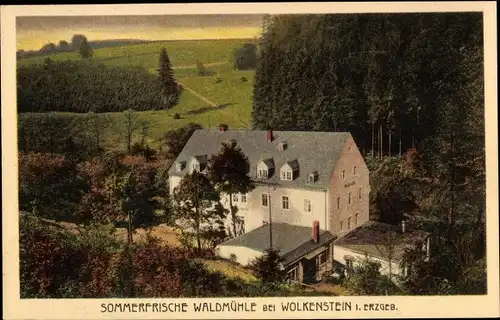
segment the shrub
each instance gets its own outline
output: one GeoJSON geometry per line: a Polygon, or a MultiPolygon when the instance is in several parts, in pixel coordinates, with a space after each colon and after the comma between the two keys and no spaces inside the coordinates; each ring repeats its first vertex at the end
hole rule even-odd
{"type": "Polygon", "coordinates": [[[248,81],[249,80],[245,77],[241,77],[240,81],[243,83],[248,81]]]}
{"type": "Polygon", "coordinates": [[[232,263],[236,263],[237,259],[237,256],[233,253],[231,253],[229,258],[232,263]]]}
{"type": "Polygon", "coordinates": [[[177,119],[181,119],[181,117],[179,113],[175,113],[173,117],[173,118],[177,120],[177,119]]]}

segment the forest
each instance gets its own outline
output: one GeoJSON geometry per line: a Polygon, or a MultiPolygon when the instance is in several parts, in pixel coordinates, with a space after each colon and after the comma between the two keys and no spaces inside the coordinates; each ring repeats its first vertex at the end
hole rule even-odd
{"type": "Polygon", "coordinates": [[[167,108],[163,98],[161,85],[156,76],[140,68],[131,68],[111,67],[87,61],[66,61],[56,62],[47,58],[44,65],[19,66],[17,71],[18,79],[18,112],[43,112],[52,111],[85,113],[90,111],[97,112],[117,112],[132,109],[139,111],[148,110],[161,110],[167,108]]]}
{"type": "Polygon", "coordinates": [[[432,232],[435,251],[432,260],[415,266],[415,278],[406,282],[414,294],[486,293],[485,250],[485,162],[483,48],[482,15],[478,13],[428,13],[422,14],[279,15],[264,18],[262,36],[259,43],[260,57],[256,72],[252,115],[254,128],[282,130],[350,131],[371,170],[371,214],[379,220],[390,223],[397,223],[407,218],[413,226],[432,232]]]}

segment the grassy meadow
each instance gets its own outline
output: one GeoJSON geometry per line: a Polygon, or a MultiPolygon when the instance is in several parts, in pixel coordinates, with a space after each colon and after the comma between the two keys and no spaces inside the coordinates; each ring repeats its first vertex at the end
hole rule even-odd
{"type": "MultiPolygon", "coordinates": [[[[255,40],[231,39],[229,40],[202,40],[170,41],[96,49],[91,60],[110,66],[127,68],[132,67],[142,67],[151,72],[156,72],[160,49],[165,47],[172,63],[176,79],[183,84],[185,88],[182,93],[178,104],[173,109],[162,111],[145,111],[137,112],[138,121],[147,121],[149,125],[149,139],[152,146],[156,145],[158,140],[164,132],[181,127],[190,122],[198,123],[206,127],[214,127],[223,122],[234,128],[247,128],[251,126],[251,109],[253,90],[254,71],[238,71],[233,69],[230,59],[232,52],[246,43],[255,40]],[[196,61],[201,61],[207,69],[214,74],[207,76],[197,76],[196,71],[196,61]],[[180,119],[173,119],[176,113],[180,115],[180,119]],[[208,103],[207,99],[214,104],[208,103]],[[247,81],[242,80],[243,76],[247,81]]],[[[104,114],[110,120],[106,136],[106,145],[111,148],[124,148],[124,141],[122,133],[124,129],[122,112],[104,114]]],[[[18,65],[43,64],[45,59],[49,56],[53,61],[74,60],[81,59],[77,53],[70,52],[26,58],[18,61],[18,65]]],[[[78,117],[82,115],[75,113],[56,113],[57,115],[78,117]]]]}

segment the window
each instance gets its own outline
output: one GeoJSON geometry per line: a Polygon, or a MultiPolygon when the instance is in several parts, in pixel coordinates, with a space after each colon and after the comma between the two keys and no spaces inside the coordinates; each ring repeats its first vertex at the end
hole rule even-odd
{"type": "Polygon", "coordinates": [[[289,198],[286,196],[282,196],[282,208],[285,209],[289,209],[289,198]]]}
{"type": "Polygon", "coordinates": [[[353,174],[356,175],[356,166],[354,166],[353,170],[353,174]]]}
{"type": "Polygon", "coordinates": [[[351,228],[351,217],[348,217],[347,228],[349,231],[351,228]]]}
{"type": "Polygon", "coordinates": [[[346,262],[346,269],[351,270],[353,269],[353,260],[351,259],[347,259],[345,260],[346,262]]]}
{"type": "Polygon", "coordinates": [[[337,209],[340,209],[340,197],[337,197],[337,209]]]}
{"type": "Polygon", "coordinates": [[[326,250],[324,251],[318,255],[319,264],[320,266],[326,263],[327,261],[327,254],[326,250]]]}
{"type": "Polygon", "coordinates": [[[233,202],[238,202],[238,194],[233,194],[233,202]]]}
{"type": "Polygon", "coordinates": [[[266,170],[260,169],[259,171],[258,169],[257,177],[260,178],[267,178],[268,176],[268,170],[266,170]]]}
{"type": "Polygon", "coordinates": [[[294,267],[287,273],[287,277],[289,281],[298,281],[298,266],[295,266],[297,267],[294,267]]]}
{"type": "Polygon", "coordinates": [[[362,199],[362,188],[359,188],[358,191],[358,198],[361,199],[362,199]]]}
{"type": "Polygon", "coordinates": [[[261,194],[261,196],[262,206],[267,207],[268,205],[268,195],[266,194],[261,194]]]}
{"type": "Polygon", "coordinates": [[[340,230],[343,230],[343,221],[340,221],[340,230]]]}
{"type": "Polygon", "coordinates": [[[305,199],[304,202],[304,211],[307,212],[311,212],[311,201],[307,199],[305,199]]]}
{"type": "Polygon", "coordinates": [[[281,180],[289,180],[289,181],[293,180],[293,176],[291,171],[287,171],[283,170],[281,172],[281,180]]]}
{"type": "Polygon", "coordinates": [[[247,201],[247,195],[245,194],[241,194],[241,203],[246,203],[247,201]]]}
{"type": "Polygon", "coordinates": [[[348,197],[348,204],[351,204],[351,192],[349,192],[348,197]]]}
{"type": "Polygon", "coordinates": [[[357,228],[358,224],[358,219],[359,213],[356,213],[355,216],[355,225],[357,228]]]}
{"type": "Polygon", "coordinates": [[[346,172],[344,169],[342,172],[342,179],[345,179],[346,177],[346,172]]]}

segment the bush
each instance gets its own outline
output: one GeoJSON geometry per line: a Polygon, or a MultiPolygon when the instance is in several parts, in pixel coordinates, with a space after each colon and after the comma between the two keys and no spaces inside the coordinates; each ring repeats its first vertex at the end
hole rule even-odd
{"type": "Polygon", "coordinates": [[[219,83],[223,81],[222,80],[221,78],[216,78],[215,81],[215,83],[219,83]]]}
{"type": "Polygon", "coordinates": [[[250,263],[250,269],[252,269],[255,276],[261,280],[262,282],[267,284],[274,283],[279,283],[284,282],[286,273],[281,264],[283,262],[283,258],[280,257],[278,250],[271,249],[267,249],[265,253],[250,263]]]}
{"type": "Polygon", "coordinates": [[[229,258],[232,263],[236,263],[237,259],[237,256],[233,253],[231,253],[229,258]]]}
{"type": "Polygon", "coordinates": [[[175,113],[173,117],[173,118],[177,120],[180,119],[181,119],[181,117],[179,113],[175,113]]]}
{"type": "Polygon", "coordinates": [[[249,80],[245,77],[241,77],[240,81],[243,83],[248,81],[249,80]]]}

